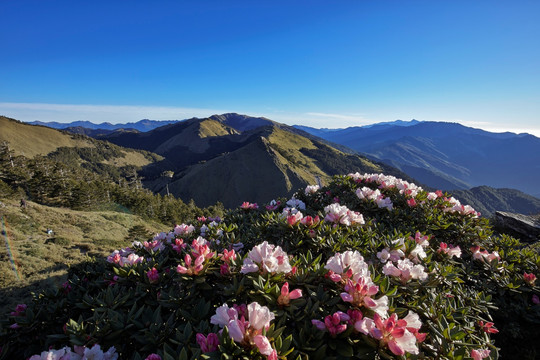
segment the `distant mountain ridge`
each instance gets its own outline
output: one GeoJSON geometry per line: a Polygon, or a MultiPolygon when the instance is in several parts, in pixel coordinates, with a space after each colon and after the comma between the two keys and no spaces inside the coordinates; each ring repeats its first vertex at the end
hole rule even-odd
{"type": "Polygon", "coordinates": [[[498,188],[514,188],[539,197],[540,169],[540,139],[530,134],[494,133],[453,123],[422,121],[403,126],[387,124],[386,126],[354,127],[329,131],[300,126],[299,128],[312,134],[346,146],[375,160],[383,162],[398,168],[426,185],[447,190],[466,189],[477,186],[486,185],[498,188]]]}
{"type": "Polygon", "coordinates": [[[120,129],[132,129],[144,132],[149,131],[158,127],[178,122],[179,120],[155,120],[143,119],[136,122],[131,122],[120,124],[114,124],[107,122],[98,123],[98,124],[88,121],[74,121],[69,123],[49,122],[44,122],[38,121],[28,122],[28,124],[45,126],[57,129],[82,128],[94,130],[112,130],[112,131],[120,129]]]}

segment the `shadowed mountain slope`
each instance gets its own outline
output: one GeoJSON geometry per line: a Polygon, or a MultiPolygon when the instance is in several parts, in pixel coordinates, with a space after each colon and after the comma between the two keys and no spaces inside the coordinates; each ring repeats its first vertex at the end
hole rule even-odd
{"type": "Polygon", "coordinates": [[[232,114],[225,114],[203,119],[190,119],[162,127],[146,133],[113,133],[103,138],[119,145],[139,148],[157,153],[165,158],[162,162],[148,167],[143,171],[146,185],[154,191],[164,193],[168,191],[186,200],[193,199],[200,206],[219,199],[227,207],[237,207],[242,201],[261,202],[271,201],[271,196],[278,194],[284,196],[291,195],[294,189],[317,182],[317,178],[324,182],[330,180],[331,176],[352,171],[367,172],[384,172],[398,176],[408,178],[405,174],[389,166],[377,163],[356,155],[347,154],[328,145],[312,136],[302,136],[304,132],[264,118],[252,118],[244,115],[232,114]]]}

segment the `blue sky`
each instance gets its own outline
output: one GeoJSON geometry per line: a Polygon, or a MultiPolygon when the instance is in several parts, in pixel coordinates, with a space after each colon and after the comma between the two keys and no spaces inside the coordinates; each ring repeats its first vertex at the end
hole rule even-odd
{"type": "Polygon", "coordinates": [[[20,120],[67,121],[81,120],[118,122],[137,121],[141,119],[176,119],[230,112],[267,117],[277,121],[321,127],[346,127],[400,119],[451,121],[495,131],[531,132],[540,137],[540,1],[316,1],[233,1],[22,1],[0,1],[1,26],[0,35],[0,113],[20,120]]]}

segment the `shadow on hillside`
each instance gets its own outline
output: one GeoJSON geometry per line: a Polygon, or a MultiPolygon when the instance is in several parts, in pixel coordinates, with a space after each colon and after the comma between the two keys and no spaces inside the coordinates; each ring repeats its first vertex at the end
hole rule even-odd
{"type": "MultiPolygon", "coordinates": [[[[46,279],[41,280],[28,284],[20,284],[14,283],[10,286],[0,289],[0,316],[4,316],[14,310],[17,304],[28,303],[32,301],[32,293],[38,294],[40,292],[45,289],[60,287],[67,277],[67,273],[63,275],[58,275],[49,277],[46,279]]],[[[40,273],[55,272],[63,269],[66,265],[60,264],[55,265],[40,271],[40,273]]]]}

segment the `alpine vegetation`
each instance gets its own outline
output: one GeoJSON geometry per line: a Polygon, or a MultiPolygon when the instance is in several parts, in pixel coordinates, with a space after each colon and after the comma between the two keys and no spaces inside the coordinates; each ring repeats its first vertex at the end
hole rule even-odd
{"type": "Polygon", "coordinates": [[[20,305],[2,319],[0,331],[1,359],[213,359],[495,359],[499,357],[533,359],[539,356],[537,341],[540,336],[540,290],[536,283],[540,261],[539,255],[512,237],[495,235],[486,220],[473,209],[441,191],[427,192],[420,187],[392,176],[355,173],[336,177],[326,186],[309,186],[296,192],[292,199],[276,199],[263,205],[245,202],[219,218],[200,217],[154,237],[115,251],[105,259],[95,259],[71,268],[66,282],[62,287],[36,294],[32,302],[20,305]]]}

